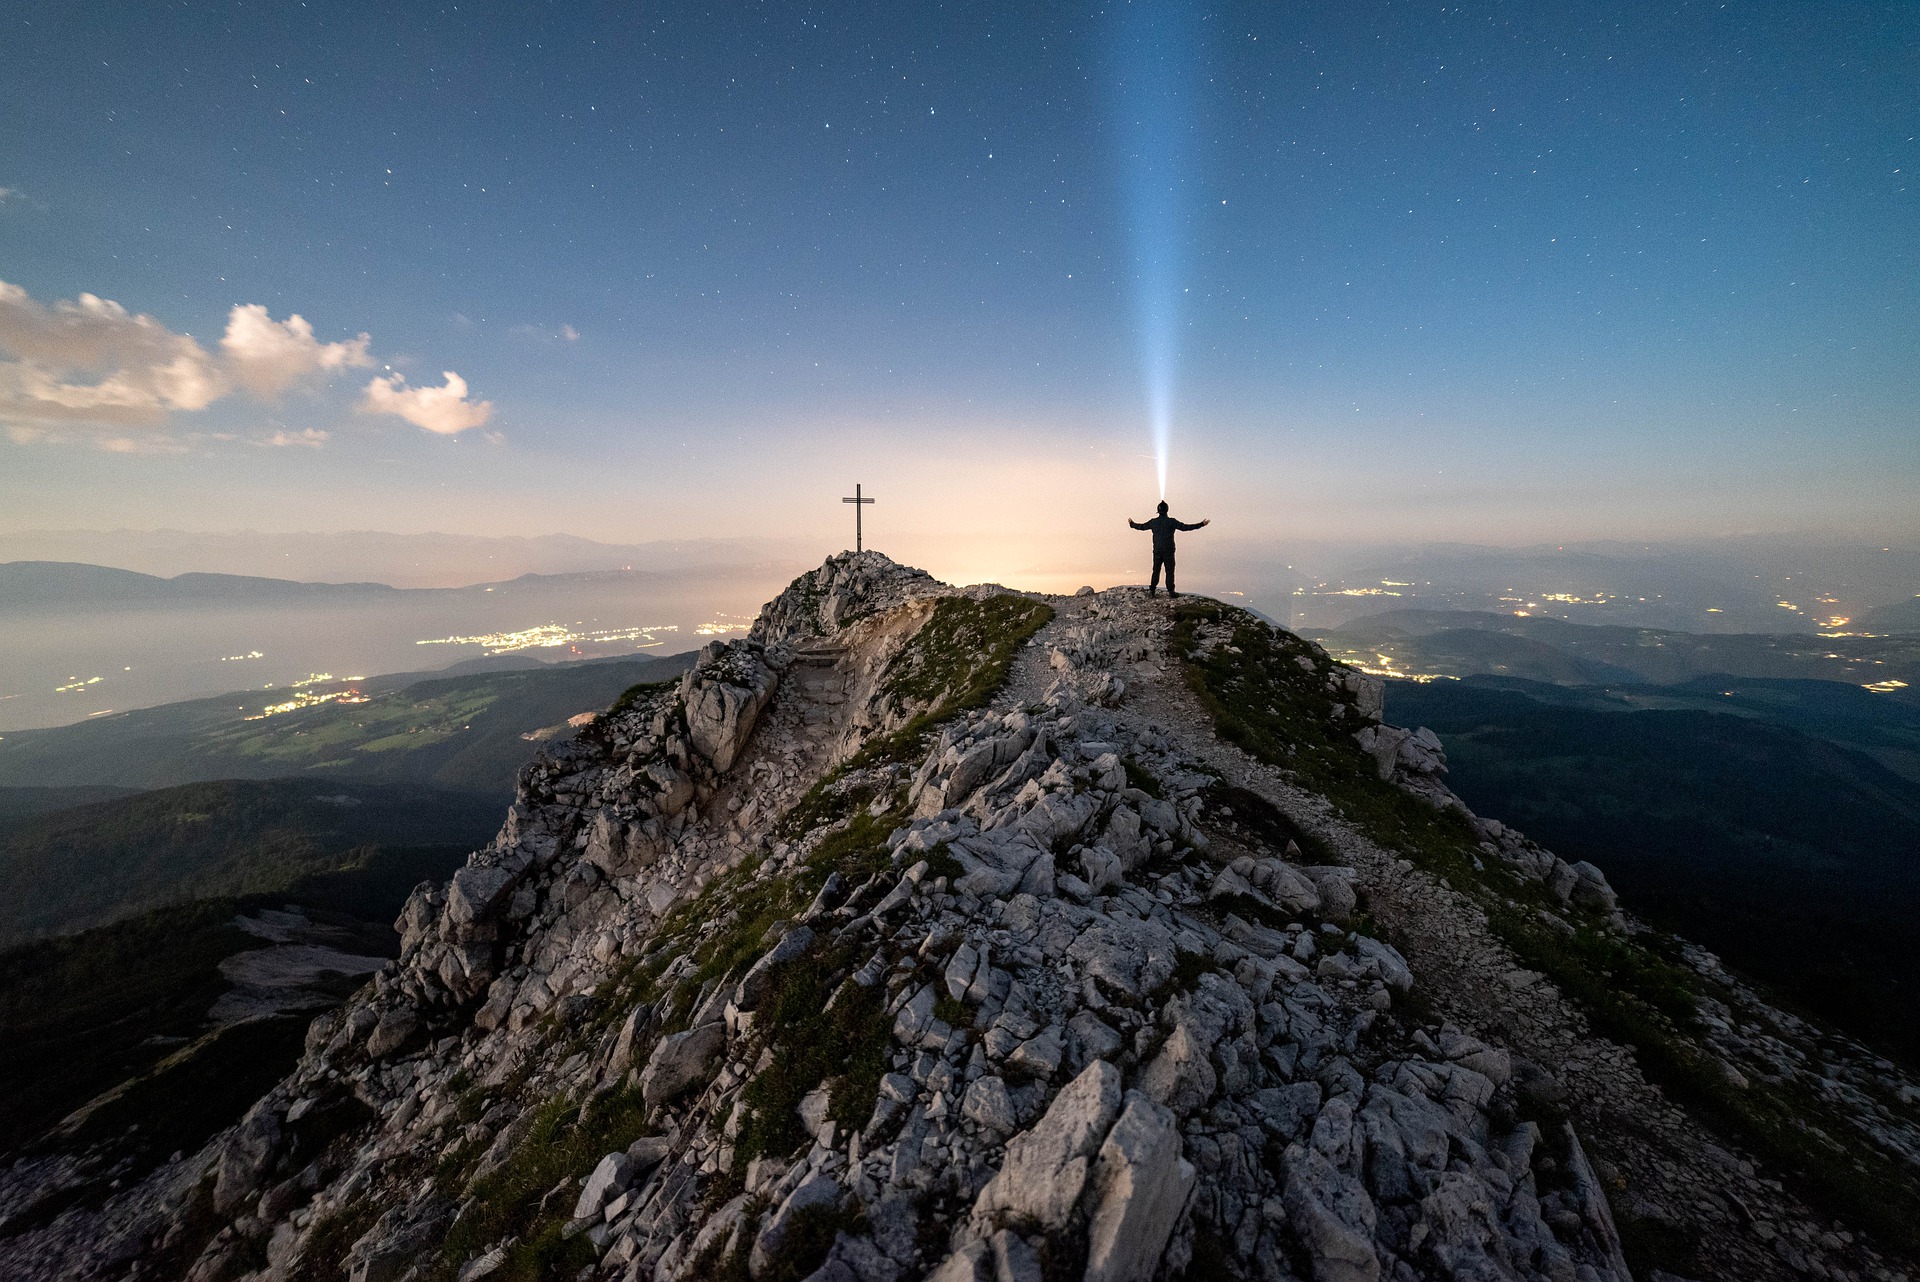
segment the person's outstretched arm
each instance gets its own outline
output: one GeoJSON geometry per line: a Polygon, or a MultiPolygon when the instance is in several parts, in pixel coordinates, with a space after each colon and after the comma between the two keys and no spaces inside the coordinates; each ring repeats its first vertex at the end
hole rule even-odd
{"type": "Polygon", "coordinates": [[[1203,519],[1201,522],[1190,524],[1176,521],[1176,525],[1179,530],[1186,531],[1196,530],[1210,524],[1210,519],[1203,519]]]}
{"type": "Polygon", "coordinates": [[[1146,530],[1150,528],[1148,525],[1129,519],[1128,525],[1135,530],[1146,530]]]}

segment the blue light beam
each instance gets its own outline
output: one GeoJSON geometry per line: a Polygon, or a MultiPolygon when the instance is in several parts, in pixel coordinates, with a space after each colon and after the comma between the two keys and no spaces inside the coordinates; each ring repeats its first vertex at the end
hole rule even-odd
{"type": "Polygon", "coordinates": [[[1194,36],[1197,20],[1185,5],[1138,0],[1124,8],[1118,37],[1116,62],[1129,238],[1133,256],[1134,301],[1147,412],[1161,499],[1166,497],[1173,428],[1183,276],[1187,259],[1182,208],[1183,146],[1193,131],[1188,98],[1198,74],[1194,36]]]}

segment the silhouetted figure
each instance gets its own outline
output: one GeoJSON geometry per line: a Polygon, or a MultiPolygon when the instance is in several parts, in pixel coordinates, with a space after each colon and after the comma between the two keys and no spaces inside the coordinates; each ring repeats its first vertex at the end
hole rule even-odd
{"type": "Polygon", "coordinates": [[[1157,507],[1158,516],[1143,523],[1129,520],[1130,527],[1136,530],[1151,531],[1153,535],[1153,567],[1150,582],[1150,596],[1156,594],[1161,572],[1164,567],[1169,598],[1177,597],[1175,586],[1175,531],[1193,531],[1208,525],[1211,521],[1204,519],[1196,524],[1187,524],[1176,520],[1168,514],[1168,504],[1162,500],[1157,507]]]}

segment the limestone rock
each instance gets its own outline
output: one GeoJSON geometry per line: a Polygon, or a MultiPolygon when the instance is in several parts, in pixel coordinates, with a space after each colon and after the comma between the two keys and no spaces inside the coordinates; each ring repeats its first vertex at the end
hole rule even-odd
{"type": "Polygon", "coordinates": [[[639,1083],[643,1098],[648,1105],[656,1105],[675,1098],[693,1086],[705,1080],[711,1063],[724,1051],[727,1031],[723,1022],[716,1021],[661,1039],[650,1056],[639,1083]]]}
{"type": "Polygon", "coordinates": [[[280,1119],[275,1109],[265,1100],[251,1108],[238,1128],[222,1147],[215,1166],[216,1180],[213,1192],[213,1201],[216,1212],[224,1214],[231,1212],[247,1197],[259,1189],[264,1176],[281,1140],[280,1119]]]}
{"type": "Polygon", "coordinates": [[[838,1181],[818,1172],[810,1174],[795,1187],[762,1226],[753,1244],[748,1260],[750,1273],[756,1278],[764,1276],[779,1256],[795,1217],[799,1212],[811,1207],[837,1205],[844,1196],[838,1181]]]}
{"type": "Polygon", "coordinates": [[[514,878],[508,870],[497,865],[461,867],[454,875],[447,893],[447,914],[456,925],[466,926],[486,920],[502,907],[513,886],[514,878]]]}
{"type": "Polygon", "coordinates": [[[1017,1119],[1004,1081],[1000,1076],[986,1075],[977,1079],[967,1087],[961,1109],[962,1115],[995,1135],[1005,1135],[1015,1130],[1017,1119]]]}
{"type": "Polygon", "coordinates": [[[1286,1182],[1282,1197],[1289,1224],[1311,1257],[1314,1282],[1377,1282],[1381,1275],[1379,1258],[1372,1242],[1378,1213],[1360,1180],[1336,1168],[1318,1148],[1295,1145],[1288,1148],[1284,1160],[1286,1182]]]}
{"type": "Polygon", "coordinates": [[[1196,1180],[1196,1169],[1182,1157],[1182,1141],[1171,1111],[1134,1092],[1100,1148],[1091,1179],[1086,1282],[1146,1282],[1154,1276],[1196,1180]]]}
{"type": "Polygon", "coordinates": [[[771,981],[771,974],[776,967],[805,955],[813,947],[815,935],[812,929],[803,924],[787,930],[775,945],[754,964],[740,982],[735,1000],[741,1009],[750,1010],[755,1009],[764,996],[771,981]]]}
{"type": "Polygon", "coordinates": [[[695,750],[721,772],[732,768],[760,713],[772,696],[777,679],[761,658],[758,647],[743,641],[711,646],[700,663],[682,679],[681,695],[684,702],[688,737],[695,750]]]}
{"type": "Polygon", "coordinates": [[[1121,1073],[1110,1063],[1097,1059],[1061,1090],[1037,1124],[1008,1142],[1003,1166],[977,1197],[973,1211],[978,1218],[1029,1221],[1050,1231],[1064,1227],[1087,1181],[1091,1161],[1121,1106],[1121,1073]]]}
{"type": "Polygon", "coordinates": [[[633,1170],[633,1162],[624,1152],[606,1154],[586,1179],[572,1213],[575,1220],[583,1220],[598,1216],[605,1204],[627,1186],[633,1170]]]}
{"type": "Polygon", "coordinates": [[[414,1035],[420,1027],[419,1013],[409,1006],[398,1006],[383,1013],[368,1039],[367,1052],[370,1057],[379,1058],[389,1055],[403,1047],[414,1035]]]}

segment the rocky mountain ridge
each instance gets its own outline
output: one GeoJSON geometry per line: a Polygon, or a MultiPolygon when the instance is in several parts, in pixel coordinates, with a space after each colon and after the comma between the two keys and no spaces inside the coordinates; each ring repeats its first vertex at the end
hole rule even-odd
{"type": "MultiPolygon", "coordinates": [[[[1652,1277],[1681,1261],[1698,1278],[1904,1277],[1899,1244],[1838,1221],[1646,1080],[1648,1046],[1604,1037],[1567,993],[1587,974],[1552,948],[1643,949],[1599,868],[1565,862],[1451,796],[1437,738],[1385,722],[1379,683],[1251,616],[1206,601],[1172,609],[1132,589],[1041,599],[990,586],[956,590],[869,552],[836,556],[767,605],[747,640],[710,645],[681,680],[632,690],[593,726],[525,770],[501,832],[444,886],[422,885],[402,915],[403,954],[344,1006],[314,1022],[298,1069],[206,1148],[147,1173],[89,1171],[84,1154],[26,1155],[0,1178],[0,1263],[18,1276],[228,1279],[743,1278],[756,1282],[1045,1282],[1227,1276],[1345,1282],[1431,1278],[1626,1282],[1631,1249],[1652,1277]]],[[[1677,1015],[1651,1008],[1649,1041],[1671,1035],[1732,1090],[1810,1089],[1827,1101],[1804,1125],[1912,1173],[1914,1089],[1894,1066],[1791,1020],[1693,949],[1679,963],[1715,987],[1677,1015]]]]}

